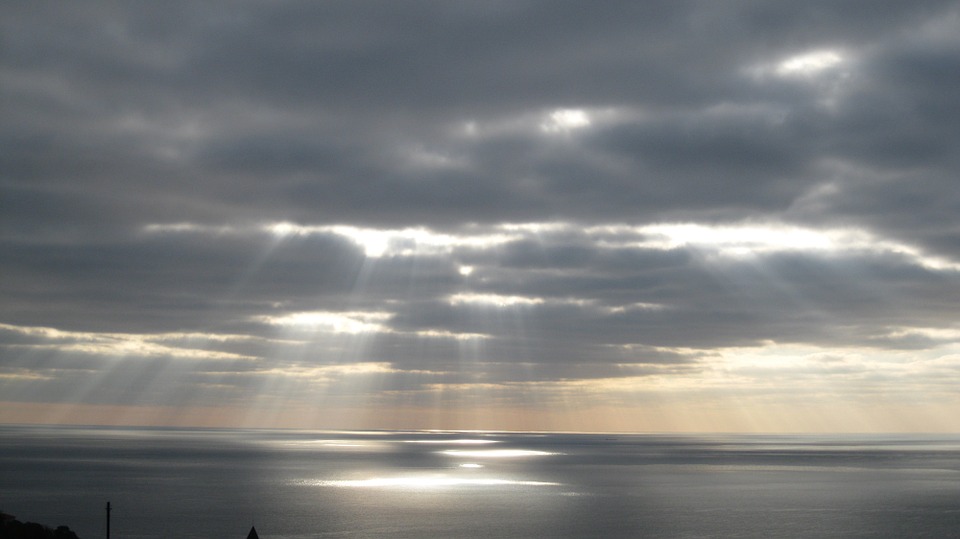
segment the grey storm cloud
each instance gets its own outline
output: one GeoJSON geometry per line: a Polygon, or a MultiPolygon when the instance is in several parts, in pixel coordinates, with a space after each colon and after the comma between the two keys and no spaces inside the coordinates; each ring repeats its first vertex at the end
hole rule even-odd
{"type": "MultiPolygon", "coordinates": [[[[208,385],[232,399],[252,389],[251,376],[285,368],[383,362],[397,371],[377,386],[384,391],[452,384],[584,379],[668,373],[686,374],[709,363],[715,349],[785,343],[898,350],[927,349],[953,342],[960,267],[960,189],[960,11],[955,2],[607,2],[350,2],[9,3],[0,8],[0,268],[0,372],[58,392],[66,382],[50,373],[99,371],[123,355],[141,358],[109,374],[116,379],[198,379],[179,388],[200,396],[208,385]],[[768,224],[775,231],[803,230],[784,240],[747,237],[768,224]],[[701,235],[649,227],[674,223],[700,225],[701,235]]],[[[128,391],[103,398],[116,404],[137,399],[128,391]]]]}
{"type": "Polygon", "coordinates": [[[935,179],[955,144],[956,41],[947,31],[925,30],[932,36],[907,38],[951,13],[949,4],[812,4],[803,8],[738,3],[721,8],[708,3],[656,2],[613,4],[590,10],[579,3],[492,3],[483,7],[417,2],[405,5],[329,3],[301,6],[186,4],[128,7],[102,4],[53,10],[43,4],[11,8],[4,34],[6,95],[4,167],[11,183],[11,227],[44,226],[15,212],[56,211],[62,221],[81,228],[145,219],[214,221],[248,218],[448,224],[459,221],[538,220],[558,216],[635,218],[637,208],[667,217],[685,212],[781,212],[825,175],[823,160],[834,159],[860,165],[887,162],[898,171],[924,162],[935,179]],[[506,122],[515,116],[570,107],[636,109],[651,118],[605,122],[575,136],[586,140],[546,140],[534,129],[501,129],[469,138],[450,133],[463,123],[506,122]],[[747,73],[751,67],[826,46],[864,50],[849,80],[758,80],[747,73]],[[405,162],[417,148],[432,149],[463,165],[419,170],[405,162]],[[841,86],[834,111],[816,105],[829,85],[841,86]]]}

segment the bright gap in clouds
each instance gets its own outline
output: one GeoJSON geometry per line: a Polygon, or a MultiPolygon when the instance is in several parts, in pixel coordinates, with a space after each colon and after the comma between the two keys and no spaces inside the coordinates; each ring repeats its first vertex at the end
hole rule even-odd
{"type": "MultiPolygon", "coordinates": [[[[665,250],[688,247],[728,256],[745,256],[788,251],[839,253],[852,251],[896,254],[905,257],[926,268],[940,270],[960,270],[960,262],[928,254],[918,247],[882,238],[865,229],[853,228],[812,228],[773,222],[740,224],[658,223],[639,225],[620,223],[597,224],[584,227],[565,222],[503,223],[495,225],[476,225],[458,232],[438,232],[425,227],[394,229],[363,228],[346,225],[303,225],[287,222],[277,222],[248,227],[214,226],[190,223],[152,224],[143,228],[148,234],[196,234],[209,235],[266,233],[278,238],[313,235],[333,235],[342,237],[359,246],[370,259],[391,256],[448,255],[460,249],[496,249],[511,242],[530,239],[542,242],[552,238],[579,237],[599,247],[665,250]]],[[[499,304],[531,303],[475,294],[458,297],[459,301],[499,304]]],[[[458,270],[462,276],[471,276],[478,268],[473,265],[461,265],[458,270]]]]}
{"type": "Polygon", "coordinates": [[[348,311],[344,312],[324,311],[308,311],[277,315],[255,316],[252,321],[285,328],[293,332],[306,331],[313,333],[336,335],[368,336],[375,334],[386,335],[384,334],[407,335],[424,338],[463,340],[488,339],[489,335],[477,333],[456,333],[445,330],[431,329],[423,329],[408,331],[402,331],[392,328],[386,324],[396,314],[382,311],[348,311]]]}
{"type": "Polygon", "coordinates": [[[472,247],[483,248],[505,243],[515,238],[511,235],[503,233],[473,234],[453,234],[439,233],[423,227],[411,227],[400,229],[379,229],[346,225],[325,225],[307,226],[284,222],[265,225],[263,228],[280,237],[330,233],[347,238],[363,248],[365,255],[371,258],[377,258],[386,256],[448,253],[456,247],[472,247]]]}
{"type": "Polygon", "coordinates": [[[801,54],[790,57],[782,61],[776,66],[775,71],[778,75],[785,76],[810,76],[832,68],[843,62],[844,58],[838,51],[830,50],[820,50],[801,54]]]}
{"type": "Polygon", "coordinates": [[[746,254],[770,251],[827,251],[836,250],[843,244],[852,244],[855,238],[848,231],[822,231],[793,227],[771,226],[715,226],[692,224],[664,224],[640,227],[637,231],[643,234],[662,239],[664,247],[669,249],[687,246],[703,248],[714,248],[732,254],[746,254]]]}
{"type": "Polygon", "coordinates": [[[592,122],[591,118],[588,112],[582,109],[559,109],[549,113],[546,118],[540,125],[541,130],[547,133],[567,132],[590,126],[592,122]]]}
{"type": "Polygon", "coordinates": [[[711,225],[682,223],[678,224],[657,224],[640,226],[618,225],[605,225],[589,227],[585,232],[596,239],[599,245],[614,248],[639,248],[668,250],[679,248],[690,248],[713,252],[720,255],[738,257],[780,252],[820,252],[825,254],[854,252],[895,254],[902,256],[923,267],[939,270],[960,270],[960,263],[943,257],[932,256],[913,246],[880,238],[864,229],[844,228],[815,229],[781,224],[711,225]]]}
{"type": "Polygon", "coordinates": [[[759,80],[772,76],[781,79],[797,81],[813,81],[824,75],[836,71],[852,60],[850,52],[831,48],[825,48],[796,53],[792,55],[772,60],[766,60],[744,68],[744,73],[759,80]]]}
{"type": "Polygon", "coordinates": [[[333,333],[356,334],[387,331],[386,327],[381,322],[388,320],[393,314],[385,312],[340,312],[315,311],[311,312],[299,312],[278,316],[259,316],[255,320],[272,325],[300,328],[323,329],[333,333]]]}
{"type": "Polygon", "coordinates": [[[544,303],[543,298],[492,294],[475,294],[464,293],[451,295],[448,299],[449,303],[453,305],[464,304],[473,304],[500,307],[532,306],[544,303]]]}

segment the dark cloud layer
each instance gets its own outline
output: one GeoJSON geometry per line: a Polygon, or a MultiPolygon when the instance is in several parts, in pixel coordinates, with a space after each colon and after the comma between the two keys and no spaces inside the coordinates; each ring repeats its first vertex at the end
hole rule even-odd
{"type": "MultiPolygon", "coordinates": [[[[627,3],[591,10],[578,3],[495,3],[482,8],[418,2],[404,5],[217,6],[170,3],[161,7],[74,6],[69,9],[17,6],[5,19],[5,164],[13,207],[58,209],[63,223],[84,227],[150,219],[218,222],[234,218],[449,224],[465,217],[475,221],[537,221],[562,216],[593,218],[600,207],[606,216],[635,221],[638,208],[668,218],[683,212],[779,212],[824,177],[824,159],[900,170],[926,166],[933,179],[955,152],[956,38],[949,33],[950,3],[901,6],[817,3],[801,8],[740,3],[719,8],[706,3],[627,3]],[[654,116],[649,120],[618,119],[576,135],[587,140],[544,140],[534,125],[467,138],[450,135],[460,124],[493,122],[570,107],[627,109],[654,116]],[[749,69],[826,46],[852,50],[855,59],[819,80],[750,76],[749,69]],[[418,147],[447,151],[466,166],[411,170],[402,155],[418,147]],[[826,109],[817,104],[831,91],[837,104],[826,109]]],[[[28,226],[14,213],[10,225],[28,226]]]]}
{"type": "MultiPolygon", "coordinates": [[[[62,392],[61,372],[104,373],[118,361],[111,379],[193,381],[194,396],[159,392],[140,401],[232,399],[253,387],[252,373],[357,363],[391,365],[379,387],[387,392],[439,384],[557,381],[668,373],[685,376],[710,364],[716,350],[792,343],[831,349],[934,350],[954,343],[960,252],[960,146],[960,11],[954,2],[611,2],[415,2],[170,2],[147,4],[15,2],[0,7],[0,268],[0,373],[33,399],[62,392]],[[139,344],[140,365],[115,359],[126,338],[139,344]],[[197,361],[187,370],[176,362],[201,351],[231,367],[197,361]],[[696,225],[697,229],[655,229],[662,224],[696,225]]],[[[138,402],[136,393],[115,394],[103,402],[138,402]]]]}

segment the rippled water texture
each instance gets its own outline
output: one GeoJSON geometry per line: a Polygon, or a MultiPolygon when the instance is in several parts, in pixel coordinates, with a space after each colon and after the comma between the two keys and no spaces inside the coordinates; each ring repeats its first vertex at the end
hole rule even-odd
{"type": "Polygon", "coordinates": [[[106,501],[113,503],[111,534],[116,538],[243,538],[253,523],[263,539],[319,537],[462,538],[525,537],[960,537],[960,437],[583,435],[429,432],[337,432],[30,427],[0,427],[0,510],[52,526],[67,524],[84,539],[104,537],[106,501]]]}

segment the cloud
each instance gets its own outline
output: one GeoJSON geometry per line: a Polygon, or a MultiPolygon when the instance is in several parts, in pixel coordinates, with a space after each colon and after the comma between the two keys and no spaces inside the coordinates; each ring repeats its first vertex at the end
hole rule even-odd
{"type": "Polygon", "coordinates": [[[335,394],[345,402],[429,404],[467,394],[532,406],[555,404],[583,389],[601,407],[603,395],[668,387],[696,400],[696,387],[727,384],[787,389],[790,372],[856,394],[851,373],[913,353],[925,360],[890,374],[882,388],[902,379],[934,384],[930,372],[947,372],[957,339],[953,318],[960,265],[957,125],[960,11],[953,2],[849,2],[801,3],[615,2],[590,10],[575,2],[411,2],[165,3],[163,7],[33,3],[0,7],[0,92],[5,104],[0,125],[0,268],[0,384],[22,398],[87,403],[110,380],[150,389],[113,392],[100,403],[174,405],[179,399],[204,404],[292,400],[307,408],[317,394],[335,394]],[[799,371],[780,367],[761,351],[809,346],[807,357],[844,357],[843,367],[810,361],[799,371]],[[735,351],[749,351],[769,364],[749,373],[736,364],[735,351]]]}

